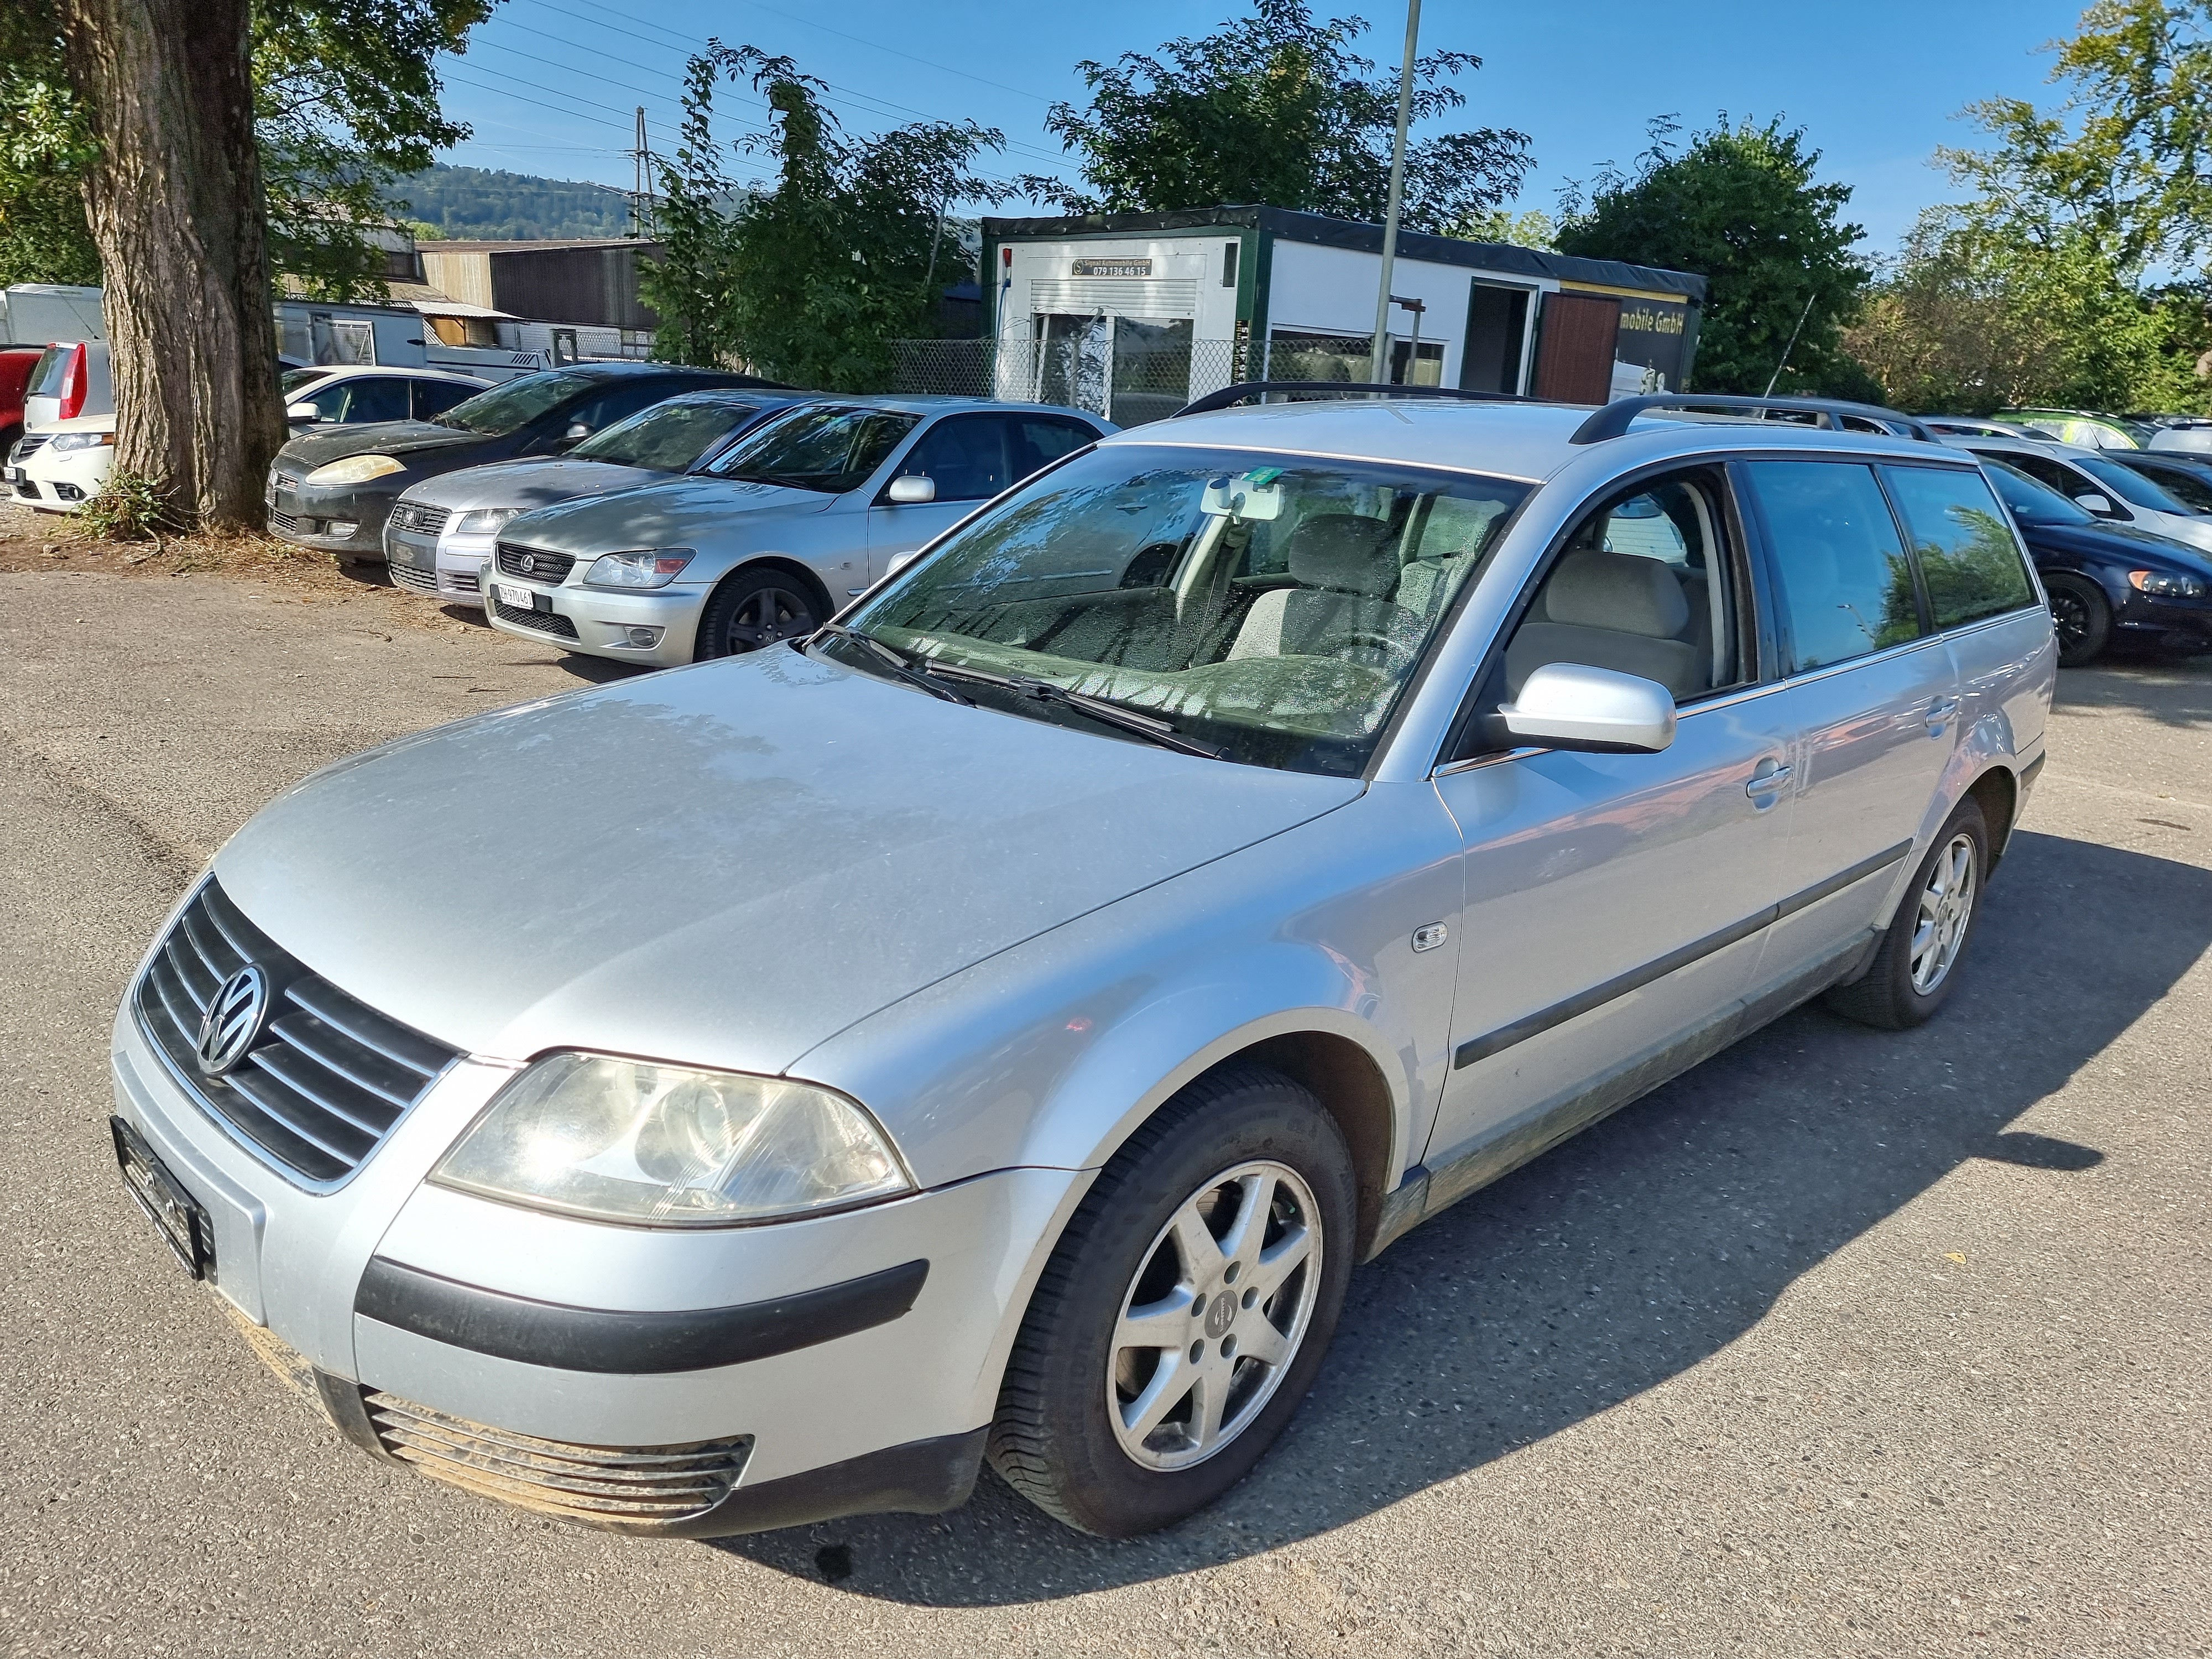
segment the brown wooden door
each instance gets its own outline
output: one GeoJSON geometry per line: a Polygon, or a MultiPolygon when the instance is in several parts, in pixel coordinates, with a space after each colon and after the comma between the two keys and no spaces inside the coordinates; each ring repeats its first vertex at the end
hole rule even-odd
{"type": "Polygon", "coordinates": [[[1621,307],[1618,298],[1557,291],[1546,295],[1540,315],[1534,392],[1538,398],[1561,402],[1601,404],[1609,399],[1621,307]]]}

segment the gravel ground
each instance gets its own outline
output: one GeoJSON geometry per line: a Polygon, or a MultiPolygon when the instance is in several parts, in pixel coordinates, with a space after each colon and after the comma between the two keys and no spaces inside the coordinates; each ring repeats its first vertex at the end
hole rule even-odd
{"type": "Polygon", "coordinates": [[[106,1026],[139,951],[192,871],[270,794],[334,755],[489,705],[581,685],[598,674],[425,604],[328,580],[122,574],[68,557],[0,578],[0,1638],[10,1654],[925,1655],[2186,1655],[2212,1645],[2212,1264],[2203,1108],[2212,890],[2212,660],[2132,662],[2065,676],[2044,781],[1993,890],[1957,996],[1932,1027],[1892,1036],[1802,1011],[1412,1235],[1356,1279],[1352,1309],[1313,1397],[1261,1471],[1212,1512],[1154,1540],[1109,1545],[1061,1531],[988,1476],[957,1514],[863,1519],[714,1544],[623,1541],[483,1503],[360,1455],[258,1362],[214,1297],[186,1284],[118,1188],[106,1144],[106,1026]]]}

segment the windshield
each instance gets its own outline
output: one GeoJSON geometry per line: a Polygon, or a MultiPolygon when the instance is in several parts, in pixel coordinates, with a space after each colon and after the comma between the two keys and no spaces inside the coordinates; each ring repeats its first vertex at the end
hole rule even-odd
{"type": "Polygon", "coordinates": [[[2073,457],[2071,463],[2102,483],[2111,492],[2129,504],[2154,511],[2192,517],[2193,509],[2148,478],[2123,464],[2098,457],[2073,457]]]}
{"type": "Polygon", "coordinates": [[[684,472],[730,434],[740,428],[757,414],[759,405],[718,399],[696,402],[684,400],[659,404],[607,428],[568,451],[570,457],[671,472],[684,472]]]}
{"type": "Polygon", "coordinates": [[[713,476],[738,480],[779,484],[819,492],[842,494],[864,484],[921,417],[912,413],[843,405],[807,407],[776,421],[739,442],[706,470],[713,476]]]}
{"type": "Polygon", "coordinates": [[[1985,459],[1984,468],[2006,505],[2021,523],[2080,525],[2094,522],[2091,515],[2053,489],[2008,464],[1985,459]]]}
{"type": "Polygon", "coordinates": [[[2195,468],[2181,463],[2165,463],[2136,466],[2132,469],[2152,480],[2199,515],[2212,514],[2212,470],[2195,468]]]}
{"type": "MultiPolygon", "coordinates": [[[[1342,775],[1358,774],[1457,592],[1483,569],[1507,518],[1532,487],[1516,481],[1355,462],[1121,445],[1098,449],[1048,473],[957,533],[849,619],[853,626],[921,660],[1048,682],[1169,720],[1177,733],[1244,763],[1342,775]]],[[[993,692],[963,678],[958,689],[991,705],[1084,727],[1085,719],[1056,704],[993,692]]],[[[831,644],[843,660],[866,666],[860,651],[831,644]]]]}
{"type": "Polygon", "coordinates": [[[554,371],[523,376],[466,399],[434,418],[435,424],[496,436],[508,435],[570,398],[590,389],[596,382],[591,375],[554,371]]]}
{"type": "Polygon", "coordinates": [[[314,382],[327,377],[333,371],[325,368],[304,368],[286,371],[280,377],[280,391],[289,398],[290,394],[314,382]]]}

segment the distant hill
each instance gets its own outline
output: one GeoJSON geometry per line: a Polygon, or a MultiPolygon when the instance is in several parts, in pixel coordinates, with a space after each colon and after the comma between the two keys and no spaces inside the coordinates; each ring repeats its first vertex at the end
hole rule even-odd
{"type": "Polygon", "coordinates": [[[399,217],[428,223],[453,240],[525,240],[621,237],[630,230],[630,207],[627,193],[605,185],[438,163],[428,171],[400,182],[389,193],[399,217]]]}

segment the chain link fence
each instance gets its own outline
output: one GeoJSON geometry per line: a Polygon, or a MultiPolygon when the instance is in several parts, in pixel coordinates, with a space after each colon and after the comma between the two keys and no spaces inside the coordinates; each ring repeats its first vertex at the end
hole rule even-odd
{"type": "Polygon", "coordinates": [[[1195,398],[1258,374],[1247,373],[1249,349],[1241,341],[1193,341],[1188,323],[1151,324],[1127,319],[1048,319],[1053,326],[1036,337],[896,341],[892,392],[941,394],[1052,404],[1082,409],[1127,427],[1166,417],[1195,398]]]}

